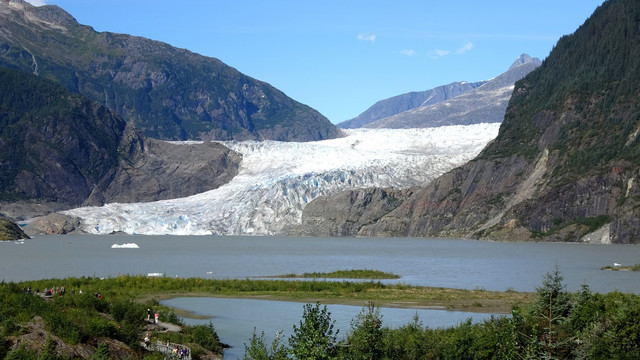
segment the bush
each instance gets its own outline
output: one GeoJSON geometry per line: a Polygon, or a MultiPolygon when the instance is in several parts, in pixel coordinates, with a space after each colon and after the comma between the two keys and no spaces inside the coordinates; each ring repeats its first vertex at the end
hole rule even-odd
{"type": "Polygon", "coordinates": [[[222,349],[218,336],[216,332],[212,323],[211,322],[207,325],[199,325],[193,326],[189,328],[187,334],[191,336],[194,342],[200,345],[206,349],[211,351],[215,353],[220,353],[222,349]]]}

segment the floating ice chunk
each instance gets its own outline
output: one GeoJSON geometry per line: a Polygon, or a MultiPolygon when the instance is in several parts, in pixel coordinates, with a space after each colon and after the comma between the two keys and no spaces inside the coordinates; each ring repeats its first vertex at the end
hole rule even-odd
{"type": "Polygon", "coordinates": [[[122,244],[114,244],[110,247],[113,248],[139,248],[139,246],[135,243],[124,243],[122,244]]]}

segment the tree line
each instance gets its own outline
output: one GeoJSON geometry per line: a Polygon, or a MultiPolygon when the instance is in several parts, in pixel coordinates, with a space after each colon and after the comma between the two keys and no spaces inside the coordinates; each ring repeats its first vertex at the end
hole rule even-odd
{"type": "Polygon", "coordinates": [[[517,359],[525,360],[546,359],[640,359],[640,299],[638,295],[613,292],[606,294],[592,293],[586,284],[579,292],[570,293],[566,290],[561,273],[557,270],[546,275],[534,301],[524,308],[514,307],[511,316],[499,316],[474,324],[470,319],[454,327],[433,329],[424,326],[416,315],[413,322],[395,329],[384,327],[379,309],[371,302],[352,320],[348,334],[339,341],[329,311],[318,303],[305,305],[303,315],[298,325],[293,325],[293,334],[286,340],[278,336],[270,343],[265,339],[265,335],[256,331],[245,348],[244,360],[325,359],[351,359],[355,360],[394,359],[440,359],[444,360],[517,359]]]}

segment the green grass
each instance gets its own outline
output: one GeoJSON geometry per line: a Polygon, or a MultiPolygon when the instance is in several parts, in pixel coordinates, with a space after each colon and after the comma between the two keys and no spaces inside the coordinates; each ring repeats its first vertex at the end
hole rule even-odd
{"type": "Polygon", "coordinates": [[[151,278],[144,276],[121,275],[116,277],[102,279],[94,277],[88,277],[31,281],[20,283],[20,287],[30,286],[34,289],[42,289],[53,286],[65,286],[68,291],[82,289],[85,294],[99,292],[106,298],[133,299],[142,303],[181,296],[208,296],[238,298],[257,298],[271,300],[306,302],[317,302],[356,305],[363,305],[370,301],[382,306],[392,307],[419,308],[431,307],[465,311],[474,311],[496,313],[509,313],[513,305],[522,305],[528,303],[533,297],[532,293],[510,292],[495,292],[479,289],[469,290],[411,286],[404,284],[384,284],[378,281],[338,281],[267,279],[246,279],[160,278],[151,278]],[[475,306],[482,303],[482,307],[475,306]]]}

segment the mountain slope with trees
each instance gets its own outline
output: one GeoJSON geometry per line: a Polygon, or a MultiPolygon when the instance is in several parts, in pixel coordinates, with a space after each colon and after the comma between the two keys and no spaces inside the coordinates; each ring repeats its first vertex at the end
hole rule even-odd
{"type": "Polygon", "coordinates": [[[203,56],[156,41],[128,35],[94,31],[91,27],[78,24],[74,18],[59,7],[51,5],[35,7],[21,0],[0,1],[0,64],[22,70],[56,82],[74,92],[80,93],[119,114],[128,122],[132,122],[148,137],[173,140],[202,139],[242,140],[246,139],[292,141],[308,141],[339,137],[342,132],[317,111],[293,100],[268,84],[249,77],[226,65],[217,59],[203,56]]]}
{"type": "Polygon", "coordinates": [[[497,138],[474,160],[445,174],[422,189],[374,223],[361,225],[358,234],[364,236],[447,236],[509,240],[577,241],[605,243],[637,243],[640,230],[640,190],[638,183],[640,156],[640,19],[640,3],[632,0],[609,0],[602,4],[574,34],[562,37],[539,68],[517,82],[497,138]]]}
{"type": "Polygon", "coordinates": [[[227,182],[237,173],[242,156],[219,144],[211,143],[180,146],[144,137],[131,124],[127,124],[117,115],[98,103],[89,100],[79,94],[71,92],[51,81],[12,69],[0,68],[0,214],[17,220],[82,205],[100,205],[109,201],[129,202],[136,201],[148,201],[186,196],[213,189],[227,182]]]}

